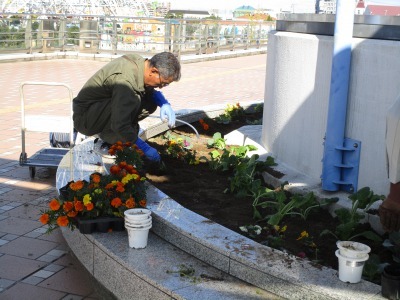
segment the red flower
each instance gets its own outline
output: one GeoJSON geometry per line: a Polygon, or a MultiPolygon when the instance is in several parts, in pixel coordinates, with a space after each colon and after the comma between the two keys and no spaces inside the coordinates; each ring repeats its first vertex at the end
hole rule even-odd
{"type": "Polygon", "coordinates": [[[57,224],[62,227],[64,227],[68,225],[69,221],[67,216],[61,216],[57,218],[57,224]]]}
{"type": "Polygon", "coordinates": [[[70,190],[77,191],[83,188],[84,184],[84,182],[80,180],[79,181],[73,182],[68,186],[72,189],[70,190]]]}
{"type": "Polygon", "coordinates": [[[42,215],[39,220],[42,224],[47,224],[49,221],[49,215],[46,213],[42,215]]]}
{"type": "Polygon", "coordinates": [[[74,204],[75,210],[78,211],[76,212],[83,211],[83,205],[82,201],[76,201],[74,204]]]}
{"type": "Polygon", "coordinates": [[[110,173],[116,175],[120,173],[121,169],[120,167],[116,165],[112,165],[110,168],[110,173]]]}
{"type": "Polygon", "coordinates": [[[89,202],[91,203],[86,204],[85,206],[87,210],[88,211],[89,211],[93,210],[94,206],[93,203],[89,202]]]}
{"type": "Polygon", "coordinates": [[[92,178],[91,178],[94,183],[100,183],[101,177],[99,174],[92,174],[92,178]]]}
{"type": "Polygon", "coordinates": [[[135,206],[135,202],[133,197],[131,197],[127,199],[125,205],[126,207],[130,209],[130,208],[134,208],[135,206]]]}
{"type": "Polygon", "coordinates": [[[120,207],[122,204],[122,200],[120,198],[117,197],[113,199],[112,198],[111,205],[112,206],[116,208],[120,207]]]}
{"type": "Polygon", "coordinates": [[[71,211],[72,210],[74,205],[73,204],[72,202],[68,201],[69,202],[64,202],[63,208],[65,212],[71,211]]]}
{"type": "Polygon", "coordinates": [[[60,208],[60,204],[58,200],[56,199],[52,199],[49,204],[50,209],[54,211],[58,210],[60,208]]]}

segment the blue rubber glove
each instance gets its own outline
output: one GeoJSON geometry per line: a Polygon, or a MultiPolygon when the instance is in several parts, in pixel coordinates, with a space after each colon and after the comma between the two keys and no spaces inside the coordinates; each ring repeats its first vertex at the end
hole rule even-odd
{"type": "Polygon", "coordinates": [[[161,158],[157,150],[148,145],[147,143],[142,140],[143,139],[138,138],[136,142],[136,144],[140,150],[142,150],[144,154],[148,159],[152,161],[159,162],[161,161],[161,158]]]}
{"type": "Polygon", "coordinates": [[[160,107],[160,119],[164,121],[164,120],[168,119],[168,126],[171,128],[175,126],[176,119],[175,114],[170,104],[164,96],[160,91],[154,91],[153,94],[153,100],[155,104],[160,107]]]}

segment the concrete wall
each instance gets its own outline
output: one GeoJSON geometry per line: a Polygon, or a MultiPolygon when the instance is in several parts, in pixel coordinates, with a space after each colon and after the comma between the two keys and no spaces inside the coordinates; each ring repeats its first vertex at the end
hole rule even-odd
{"type": "MultiPolygon", "coordinates": [[[[322,172],[323,140],[325,134],[330,84],[333,43],[333,36],[327,36],[273,31],[269,35],[263,128],[262,135],[262,144],[278,161],[308,176],[314,181],[319,181],[322,172]]],[[[400,93],[400,41],[364,39],[353,39],[353,45],[347,118],[346,137],[362,141],[358,188],[369,186],[375,193],[387,194],[389,183],[387,177],[385,143],[385,119],[387,111],[400,93]]]]}

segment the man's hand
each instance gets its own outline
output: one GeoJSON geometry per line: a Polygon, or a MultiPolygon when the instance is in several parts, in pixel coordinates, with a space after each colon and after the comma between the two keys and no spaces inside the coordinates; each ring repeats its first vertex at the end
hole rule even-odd
{"type": "Polygon", "coordinates": [[[153,94],[153,100],[156,105],[160,107],[160,119],[163,121],[167,119],[168,119],[168,126],[171,128],[175,126],[176,119],[175,114],[170,104],[164,96],[160,91],[154,91],[153,94]]]}
{"type": "Polygon", "coordinates": [[[138,138],[136,142],[136,144],[140,150],[142,150],[144,154],[150,161],[159,162],[161,161],[161,158],[157,150],[148,145],[148,144],[139,138],[138,138]]]}
{"type": "Polygon", "coordinates": [[[169,103],[161,106],[160,113],[160,117],[163,121],[167,119],[168,119],[168,125],[170,128],[175,127],[175,125],[176,119],[175,114],[169,103]]]}
{"type": "Polygon", "coordinates": [[[384,229],[385,230],[389,232],[396,231],[400,230],[400,203],[396,201],[394,201],[390,198],[388,198],[383,201],[379,208],[379,211],[380,221],[384,229]]]}

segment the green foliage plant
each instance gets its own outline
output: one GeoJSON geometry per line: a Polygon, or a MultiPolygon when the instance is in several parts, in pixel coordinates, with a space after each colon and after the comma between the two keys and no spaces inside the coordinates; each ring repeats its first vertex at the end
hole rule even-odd
{"type": "Polygon", "coordinates": [[[222,136],[220,132],[216,132],[213,136],[213,137],[208,140],[207,145],[209,148],[213,148],[223,150],[226,148],[226,141],[222,136]]]}
{"type": "Polygon", "coordinates": [[[295,194],[291,197],[296,201],[301,203],[305,199],[304,203],[305,204],[300,207],[298,212],[293,212],[293,214],[298,214],[303,220],[307,220],[310,213],[314,210],[318,208],[338,202],[339,199],[335,197],[336,198],[325,198],[320,201],[318,201],[313,192],[310,192],[304,195],[299,194],[295,194]]]}
{"type": "Polygon", "coordinates": [[[368,187],[364,187],[348,197],[352,202],[352,206],[350,210],[346,208],[340,208],[334,211],[336,214],[340,223],[336,228],[335,232],[328,230],[324,230],[320,235],[331,234],[339,240],[346,241],[352,240],[356,238],[361,236],[371,240],[377,242],[381,241],[381,237],[375,233],[371,231],[367,231],[359,232],[360,226],[360,221],[364,219],[366,213],[374,203],[385,198],[383,195],[378,195],[374,194],[372,190],[368,187]]]}
{"type": "Polygon", "coordinates": [[[166,139],[166,148],[165,152],[172,157],[178,159],[182,160],[189,164],[198,164],[198,160],[196,158],[196,151],[192,151],[193,145],[190,138],[186,136],[176,136],[171,133],[171,131],[167,131],[164,135],[164,139],[166,139]]]}

